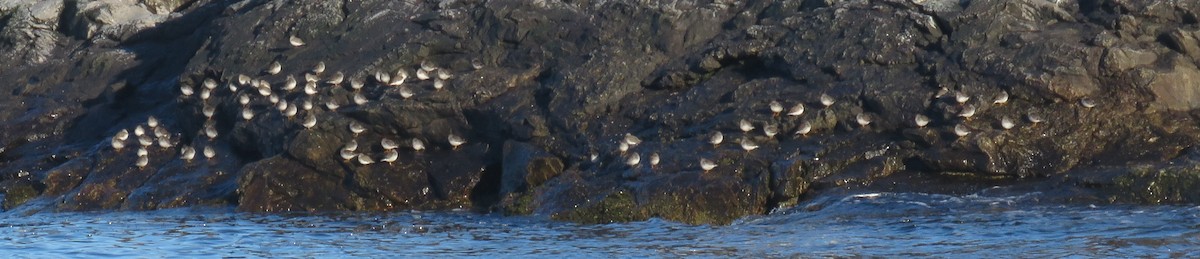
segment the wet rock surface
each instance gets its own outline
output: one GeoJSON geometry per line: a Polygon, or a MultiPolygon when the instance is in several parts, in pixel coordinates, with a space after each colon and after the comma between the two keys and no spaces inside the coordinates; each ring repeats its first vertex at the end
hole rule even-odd
{"type": "Polygon", "coordinates": [[[1200,182],[1193,147],[1200,135],[1194,109],[1200,106],[1200,53],[1195,25],[1200,5],[1184,2],[1154,3],[1114,0],[1068,1],[473,1],[0,1],[0,80],[0,144],[0,186],[6,211],[143,210],[190,206],[231,206],[255,212],[314,211],[470,210],[543,215],[565,220],[599,222],[662,218],[692,223],[725,223],[827,194],[869,191],[965,192],[998,185],[1054,194],[1063,202],[1195,203],[1200,182]]]}

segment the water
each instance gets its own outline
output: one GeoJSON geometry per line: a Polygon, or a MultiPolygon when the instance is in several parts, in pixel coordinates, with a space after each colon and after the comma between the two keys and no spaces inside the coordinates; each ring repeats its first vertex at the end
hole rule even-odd
{"type": "Polygon", "coordinates": [[[669,257],[690,256],[713,257],[865,256],[908,257],[912,256],[1089,257],[1125,257],[1139,255],[1200,258],[1200,207],[1180,206],[1123,206],[1037,205],[1038,193],[998,198],[979,195],[955,196],[913,193],[877,193],[823,198],[794,208],[738,221],[731,226],[694,226],[658,220],[643,222],[596,225],[583,225],[525,217],[504,217],[466,213],[366,213],[315,215],[270,215],[212,211],[176,210],[145,212],[75,213],[39,214],[31,216],[0,214],[0,253],[4,258],[87,257],[159,257],[176,255],[190,257],[318,257],[343,256],[390,257],[398,256],[442,257],[451,256],[486,257],[524,255],[582,257],[669,257]]]}

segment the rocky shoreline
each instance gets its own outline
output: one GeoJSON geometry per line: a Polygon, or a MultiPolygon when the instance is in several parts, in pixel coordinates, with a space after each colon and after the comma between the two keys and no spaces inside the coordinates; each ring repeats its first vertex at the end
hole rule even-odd
{"type": "Polygon", "coordinates": [[[873,191],[967,193],[994,186],[1048,194],[1048,202],[1125,203],[1200,203],[1200,152],[1192,147],[1200,137],[1195,108],[1200,107],[1199,3],[1110,0],[1020,1],[897,0],[881,1],[398,1],[44,0],[0,2],[0,80],[0,108],[0,191],[5,211],[147,210],[197,206],[233,206],[249,212],[324,211],[472,210],[598,223],[658,218],[697,224],[722,224],[827,195],[873,191]]]}

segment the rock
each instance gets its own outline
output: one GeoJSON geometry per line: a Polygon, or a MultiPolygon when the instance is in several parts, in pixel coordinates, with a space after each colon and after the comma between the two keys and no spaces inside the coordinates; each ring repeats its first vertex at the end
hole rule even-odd
{"type": "Polygon", "coordinates": [[[207,161],[195,161],[189,162],[177,160],[161,167],[157,173],[146,181],[159,184],[152,185],[142,185],[132,191],[121,207],[122,209],[139,210],[145,210],[190,207],[219,207],[226,206],[230,200],[239,198],[234,195],[237,188],[238,172],[231,165],[236,163],[214,163],[207,161]],[[164,186],[173,186],[173,188],[160,188],[160,184],[164,186]]]}
{"type": "Polygon", "coordinates": [[[1057,195],[1065,202],[1194,203],[1190,151],[1200,138],[1194,80],[1198,76],[1194,4],[1109,1],[1098,3],[1027,1],[768,1],[664,4],[618,1],[597,3],[506,1],[397,2],[393,1],[200,1],[178,0],[0,1],[0,62],[11,65],[0,72],[0,116],[0,179],[8,208],[20,211],[135,210],[198,206],[235,207],[243,211],[368,211],[473,209],[595,223],[661,218],[697,224],[721,224],[828,195],[868,191],[965,193],[1001,184],[1057,195]],[[156,116],[174,147],[149,149],[146,167],[137,167],[136,140],[116,151],[110,141],[117,132],[143,126],[148,116],[156,116]],[[216,148],[215,158],[180,159],[178,145],[216,148]],[[802,115],[776,115],[766,105],[772,101],[806,107],[802,115]],[[306,76],[318,62],[326,65],[311,94],[303,91],[306,76]],[[376,75],[400,76],[398,70],[410,75],[400,87],[376,79],[376,75]],[[239,82],[240,76],[273,86],[265,92],[239,82]],[[302,80],[297,90],[280,89],[288,76],[302,80]],[[384,137],[402,144],[393,153],[379,145],[384,137]],[[619,150],[626,133],[642,140],[619,150]],[[927,126],[913,126],[917,113],[931,118],[927,126]],[[631,152],[641,155],[640,165],[624,164],[631,152]],[[346,160],[341,151],[352,141],[358,144],[346,160]],[[715,169],[700,169],[700,158],[716,162],[715,169]],[[722,132],[723,144],[708,143],[713,132],[722,132]],[[1016,123],[1010,130],[997,126],[1004,117],[1016,123]],[[739,144],[744,138],[759,147],[749,152],[739,144]],[[264,73],[273,61],[281,64],[278,73],[264,73]],[[337,71],[345,76],[340,84],[328,83],[337,71]],[[304,39],[304,47],[289,44],[292,35],[304,39]],[[650,153],[661,154],[659,164],[649,165],[650,153]],[[420,68],[436,79],[416,79],[420,68]],[[741,120],[752,123],[754,130],[741,131],[741,120]],[[421,140],[425,149],[413,150],[411,140],[421,140]],[[803,124],[812,127],[806,134],[794,134],[803,124]],[[218,135],[211,138],[204,133],[210,124],[218,135]],[[821,95],[833,97],[834,104],[822,104],[821,95]],[[351,123],[362,125],[362,132],[350,132],[351,123]],[[768,124],[781,131],[765,136],[768,124]],[[202,99],[206,82],[215,87],[202,99]],[[466,143],[450,143],[452,133],[466,143]],[[992,102],[1003,93],[1008,102],[992,102]],[[872,119],[860,125],[859,114],[872,119]]]}
{"type": "Polygon", "coordinates": [[[59,15],[63,9],[63,2],[59,1],[38,1],[31,6],[29,12],[34,20],[42,24],[50,24],[56,22],[59,15]]]}
{"type": "Polygon", "coordinates": [[[164,15],[169,14],[176,11],[185,6],[194,4],[198,1],[194,0],[139,0],[139,4],[140,3],[153,13],[159,15],[164,15]]]}
{"type": "Polygon", "coordinates": [[[95,161],[92,159],[83,158],[79,159],[75,159],[47,171],[42,182],[46,187],[45,193],[48,195],[62,195],[77,187],[88,173],[92,170],[91,166],[95,161]]]}
{"type": "Polygon", "coordinates": [[[2,185],[0,185],[0,191],[4,192],[4,196],[0,196],[4,210],[10,210],[27,202],[32,199],[36,198],[41,192],[37,189],[33,182],[26,180],[18,180],[16,181],[7,181],[2,185]]]}
{"type": "Polygon", "coordinates": [[[805,178],[804,164],[798,161],[792,160],[783,160],[774,162],[771,167],[770,188],[771,198],[770,203],[778,204],[772,207],[788,206],[796,204],[801,195],[806,192],[811,185],[810,179],[805,178]]]}
{"type": "Polygon", "coordinates": [[[503,170],[499,195],[503,197],[511,193],[522,192],[535,188],[561,173],[564,167],[560,159],[530,144],[512,141],[507,141],[504,146],[503,170]]]}
{"type": "Polygon", "coordinates": [[[1200,70],[1193,62],[1180,59],[1171,59],[1171,67],[1165,71],[1159,69],[1138,71],[1135,75],[1148,83],[1146,86],[1155,96],[1155,102],[1156,106],[1164,109],[1182,111],[1188,111],[1200,107],[1200,86],[1196,83],[1200,78],[1200,70]]]}
{"type": "Polygon", "coordinates": [[[0,14],[9,17],[5,21],[5,25],[0,27],[0,42],[5,54],[1,56],[7,64],[43,63],[50,60],[61,36],[56,31],[59,25],[58,20],[59,14],[64,8],[63,1],[43,0],[41,1],[8,1],[0,2],[0,14]]]}
{"type": "Polygon", "coordinates": [[[367,199],[362,197],[351,188],[342,184],[347,176],[344,172],[318,172],[281,157],[273,157],[246,165],[239,174],[238,185],[238,209],[242,211],[263,212],[320,211],[363,210],[370,208],[384,208],[387,200],[367,199]]]}
{"type": "MultiPolygon", "coordinates": [[[[148,7],[133,0],[97,0],[76,2],[68,9],[76,12],[67,15],[68,19],[65,23],[71,26],[66,29],[77,37],[92,40],[107,40],[119,42],[127,40],[135,34],[165,21],[169,17],[164,13],[157,14],[146,8],[148,7]]],[[[161,8],[167,8],[163,5],[154,5],[157,12],[161,8]]]]}

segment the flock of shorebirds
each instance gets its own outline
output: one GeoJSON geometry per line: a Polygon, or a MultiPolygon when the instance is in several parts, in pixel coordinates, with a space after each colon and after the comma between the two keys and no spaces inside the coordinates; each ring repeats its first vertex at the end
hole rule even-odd
{"type": "MultiPolygon", "coordinates": [[[[369,83],[364,78],[348,78],[340,71],[327,74],[325,62],[318,62],[300,76],[288,75],[278,83],[242,74],[226,79],[205,78],[199,89],[183,83],[179,89],[183,99],[198,95],[206,121],[198,135],[205,136],[201,153],[207,159],[213,159],[218,154],[211,144],[219,134],[214,120],[216,105],[210,102],[214,94],[220,94],[219,86],[224,84],[230,96],[235,96],[241,108],[241,118],[248,122],[263,112],[255,106],[267,106],[267,112],[278,112],[290,122],[297,116],[303,117],[299,125],[306,129],[315,128],[321,121],[313,103],[320,99],[322,93],[332,95],[331,90],[348,82],[354,105],[363,105],[372,101],[361,91],[369,83]]],[[[413,97],[416,92],[405,84],[411,76],[422,81],[433,80],[431,87],[436,91],[445,88],[453,74],[427,61],[421,63],[411,75],[403,66],[392,74],[382,70],[374,71],[374,87],[386,88],[385,93],[393,93],[405,99],[413,97]]],[[[137,125],[131,130],[138,143],[136,167],[142,168],[149,164],[149,149],[156,145],[162,149],[172,148],[180,142],[178,134],[171,134],[155,117],[151,116],[142,124],[137,125]]],[[[933,99],[946,99],[951,105],[945,106],[961,120],[952,127],[953,134],[961,138],[971,134],[972,128],[963,123],[976,115],[977,107],[968,94],[943,87],[934,95],[933,99]]],[[[401,142],[384,137],[378,142],[384,152],[376,157],[359,151],[359,142],[353,138],[340,149],[338,156],[345,161],[355,161],[363,166],[378,162],[392,164],[398,159],[401,142]]],[[[624,157],[624,164],[635,168],[643,162],[640,153],[628,151],[642,142],[637,136],[627,133],[618,142],[618,150],[624,157]]],[[[780,101],[772,101],[766,106],[775,118],[782,115],[799,119],[807,110],[803,101],[787,108],[780,101]]],[[[757,128],[753,122],[743,119],[737,124],[743,136],[738,143],[741,149],[750,152],[760,147],[749,135],[757,128]]],[[[111,147],[118,151],[123,150],[130,136],[129,130],[121,129],[111,138],[111,147]]],[[[813,124],[802,118],[795,128],[793,135],[801,138],[813,132],[813,124]]],[[[181,159],[189,163],[196,158],[197,147],[181,144],[179,154],[181,159]]],[[[283,70],[283,64],[274,60],[261,72],[264,77],[278,76],[283,70]]],[[[768,138],[775,138],[782,131],[777,123],[762,123],[761,131],[768,138]]],[[[838,100],[829,94],[821,94],[816,102],[824,109],[832,107],[838,100]]],[[[468,141],[464,137],[451,133],[445,139],[454,150],[468,141]]],[[[708,143],[717,148],[724,142],[724,134],[720,131],[713,131],[708,136],[708,143]]],[[[913,127],[926,127],[933,118],[917,113],[911,120],[913,127]]],[[[414,137],[406,143],[413,152],[420,152],[426,148],[424,140],[414,137]]],[[[867,113],[857,113],[854,121],[860,127],[869,127],[873,118],[867,113]]],[[[719,166],[716,161],[703,157],[699,159],[699,168],[707,172],[719,166]]],[[[353,120],[347,128],[354,137],[367,130],[366,126],[353,120]]],[[[1002,116],[998,123],[999,128],[1006,130],[1016,126],[1017,120],[1002,116]]],[[[1002,91],[990,101],[995,105],[1005,105],[1009,100],[1009,93],[1002,91]]],[[[1025,114],[1025,120],[1035,125],[1044,121],[1042,116],[1032,111],[1025,114]]],[[[331,113],[341,106],[334,98],[325,98],[324,108],[331,113]]],[[[662,161],[659,153],[648,154],[648,163],[654,168],[662,161]]],[[[289,40],[290,45],[297,48],[305,46],[304,40],[292,35],[289,40]]],[[[1080,105],[1086,108],[1096,107],[1096,101],[1085,97],[1080,100],[1080,105]]],[[[481,62],[473,59],[472,66],[476,69],[482,68],[481,62]]]]}
{"type": "MultiPolygon", "coordinates": [[[[280,61],[272,61],[260,74],[264,78],[256,78],[243,74],[230,78],[205,78],[199,88],[186,84],[180,84],[179,91],[183,99],[198,97],[202,105],[201,112],[205,118],[204,126],[197,135],[206,137],[192,142],[202,150],[203,157],[211,161],[218,155],[212,144],[219,135],[214,117],[217,111],[217,101],[213,101],[215,95],[226,93],[239,103],[241,120],[249,122],[262,113],[277,112],[289,123],[295,118],[303,117],[299,123],[304,129],[311,129],[321,124],[321,113],[314,103],[324,99],[324,109],[332,113],[342,106],[333,95],[332,89],[349,86],[353,105],[365,105],[372,101],[364,92],[369,80],[362,78],[350,78],[341,71],[328,73],[324,62],[318,62],[309,69],[305,69],[300,76],[288,75],[276,84],[268,81],[267,77],[279,77],[284,70],[280,61]],[[228,92],[221,91],[221,84],[228,92]]],[[[411,76],[421,81],[432,80],[431,86],[434,91],[443,90],[454,75],[450,71],[425,60],[410,74],[404,66],[393,73],[381,70],[373,72],[374,86],[383,89],[384,95],[396,95],[405,99],[412,98],[417,92],[406,84],[411,76]]],[[[132,130],[138,143],[136,167],[143,168],[149,165],[150,150],[156,145],[164,150],[179,146],[179,158],[190,164],[196,157],[197,147],[180,144],[180,133],[171,133],[153,116],[149,116],[144,123],[136,125],[132,130]]],[[[384,137],[379,142],[383,152],[376,157],[360,151],[358,141],[353,138],[340,149],[338,156],[345,161],[355,161],[363,166],[379,162],[391,164],[398,160],[401,142],[384,137]]],[[[125,149],[130,136],[129,129],[120,129],[110,140],[111,147],[119,152],[125,149]]],[[[454,150],[468,142],[464,137],[451,133],[446,138],[447,142],[454,150]]],[[[414,138],[405,143],[416,153],[426,149],[425,140],[414,138]]],[[[352,120],[347,129],[355,137],[366,131],[368,127],[352,120]]],[[[295,36],[290,36],[288,42],[294,48],[304,47],[307,43],[295,36]]],[[[478,60],[472,60],[473,69],[482,69],[482,63],[478,60]]]]}
{"type": "MultiPolygon", "coordinates": [[[[932,98],[936,100],[946,100],[950,105],[945,106],[948,112],[954,113],[959,120],[952,128],[952,133],[960,139],[971,134],[973,129],[964,123],[977,115],[977,105],[970,100],[976,99],[961,91],[954,91],[943,87],[932,98]]],[[[779,101],[772,101],[766,105],[774,117],[785,116],[798,118],[804,114],[806,110],[804,102],[797,103],[789,108],[779,101]]],[[[750,152],[760,147],[750,136],[751,132],[756,129],[754,123],[745,119],[738,121],[738,127],[742,132],[743,136],[738,143],[742,150],[750,152]]],[[[639,138],[627,132],[624,137],[618,141],[618,148],[621,154],[625,154],[632,147],[641,142],[639,138]]],[[[800,119],[793,134],[797,137],[804,137],[813,132],[813,126],[807,119],[800,119]]],[[[781,131],[779,124],[767,122],[762,124],[762,134],[768,138],[775,138],[781,131]]],[[[933,119],[923,114],[916,114],[912,117],[911,126],[919,128],[925,127],[931,123],[933,119]]],[[[819,96],[817,101],[823,110],[832,107],[837,101],[836,97],[824,93],[819,96]]],[[[1017,120],[1003,115],[996,125],[1002,130],[1012,129],[1017,126],[1017,120]]],[[[725,134],[718,130],[708,134],[708,143],[718,148],[723,142],[725,134]]],[[[719,166],[717,162],[708,158],[700,157],[698,165],[705,173],[719,166]]],[[[867,113],[858,113],[855,117],[855,123],[861,128],[868,127],[872,121],[871,115],[867,113]]],[[[641,156],[635,152],[624,156],[624,163],[628,166],[635,168],[641,164],[641,156]]],[[[991,100],[993,105],[1004,105],[1008,103],[1010,96],[1007,91],[1002,91],[991,100]]],[[[1033,111],[1025,112],[1025,119],[1032,124],[1037,124],[1046,121],[1041,115],[1033,111]]],[[[1096,101],[1088,97],[1084,97],[1079,100],[1079,105],[1085,108],[1092,108],[1098,105],[1096,101]]],[[[650,163],[652,168],[657,166],[660,161],[659,153],[650,153],[650,163]]],[[[592,159],[597,159],[593,154],[592,159]]]]}

